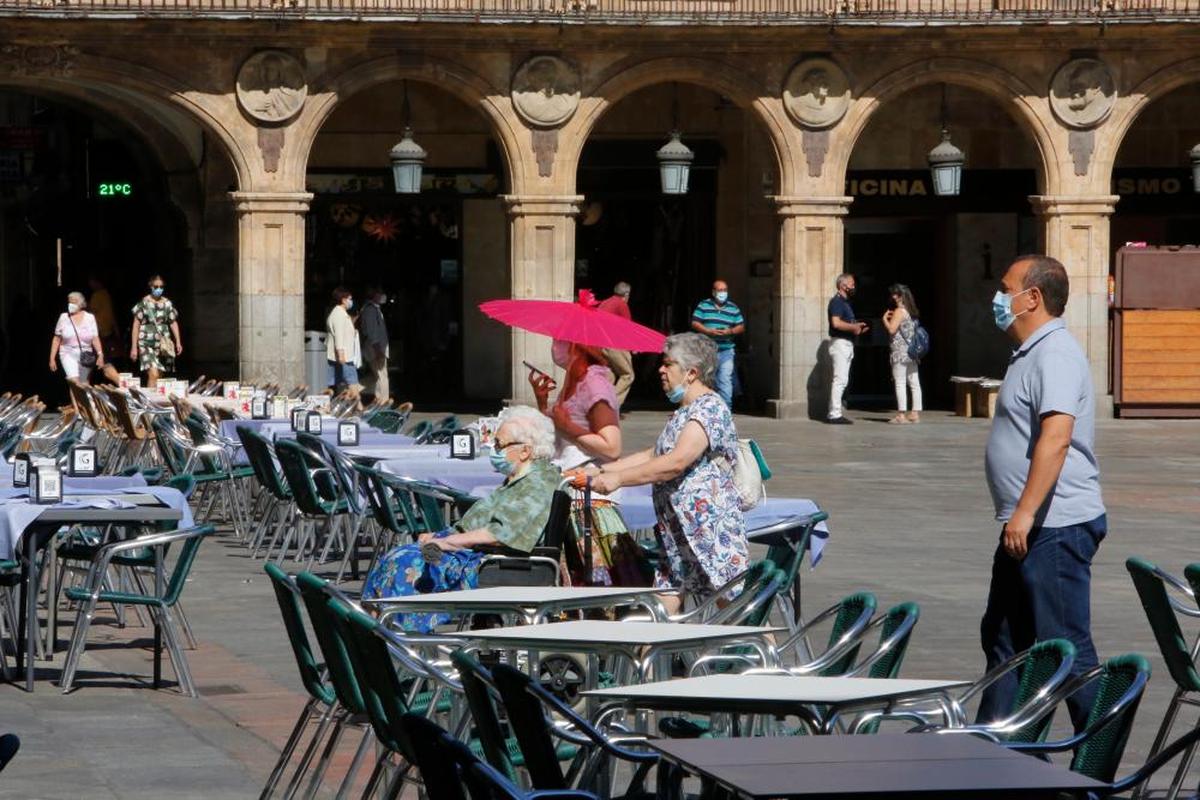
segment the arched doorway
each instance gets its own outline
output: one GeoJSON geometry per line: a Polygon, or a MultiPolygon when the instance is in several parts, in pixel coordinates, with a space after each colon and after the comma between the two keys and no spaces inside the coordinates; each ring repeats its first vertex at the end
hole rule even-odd
{"type": "Polygon", "coordinates": [[[336,107],[315,137],[307,168],[308,190],[315,194],[307,221],[305,326],[323,332],[333,287],[346,286],[360,302],[370,287],[381,287],[388,295],[385,315],[391,340],[389,366],[393,396],[416,400],[493,399],[508,395],[510,350],[507,338],[495,336],[475,308],[482,300],[510,295],[506,218],[500,197],[505,187],[505,167],[487,120],[453,94],[424,82],[392,80],[367,87],[336,107]],[[401,137],[407,120],[417,143],[427,151],[420,194],[396,194],[390,168],[389,150],[401,137]]]}
{"type": "Polygon", "coordinates": [[[982,92],[957,85],[927,84],[910,90],[885,103],[872,116],[850,155],[845,194],[854,198],[845,225],[845,270],[857,275],[856,315],[871,322],[871,331],[858,339],[848,395],[851,406],[888,409],[895,406],[889,362],[889,338],[880,319],[888,306],[888,287],[895,282],[909,285],[934,344],[920,371],[926,407],[947,407],[951,401],[951,375],[1002,377],[1010,346],[992,325],[989,300],[1012,257],[1036,249],[1038,228],[1027,198],[1038,193],[1040,157],[1031,138],[1004,107],[982,92]],[[938,196],[934,193],[927,160],[929,151],[939,143],[943,122],[966,158],[959,196],[938,196]]]}
{"type": "Polygon", "coordinates": [[[95,278],[110,291],[115,312],[114,345],[122,355],[115,363],[128,370],[130,309],[145,292],[145,282],[152,273],[162,273],[176,298],[186,294],[192,282],[188,227],[181,209],[172,201],[171,176],[149,146],[120,116],[60,95],[17,88],[0,88],[0,317],[4,340],[0,352],[0,384],[7,390],[39,394],[50,403],[67,397],[61,374],[48,371],[49,344],[56,319],[65,308],[67,293],[75,289],[89,294],[89,279],[95,278]]]}
{"type": "MultiPolygon", "coordinates": [[[[655,83],[623,96],[609,107],[591,130],[580,157],[575,188],[585,199],[576,227],[576,287],[593,289],[600,298],[608,295],[618,280],[632,284],[631,310],[636,321],[674,332],[689,330],[692,311],[718,277],[729,283],[730,298],[740,306],[747,320],[747,333],[739,340],[737,368],[741,393],[735,400],[736,410],[759,410],[776,385],[775,301],[778,217],[768,198],[777,184],[775,152],[761,123],[726,95],[693,83],[655,83]],[[656,153],[676,127],[694,154],[687,195],[663,195],[656,153]]],[[[627,403],[661,405],[661,389],[653,376],[654,358],[640,357],[634,361],[639,375],[627,403]]]]}

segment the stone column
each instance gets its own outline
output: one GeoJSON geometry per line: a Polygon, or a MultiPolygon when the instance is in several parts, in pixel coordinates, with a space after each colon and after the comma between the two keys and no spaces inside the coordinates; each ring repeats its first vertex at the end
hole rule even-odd
{"type": "Polygon", "coordinates": [[[778,418],[823,417],[828,398],[828,357],[819,358],[827,338],[826,302],[834,292],[834,278],[843,271],[844,233],[843,218],[847,213],[851,197],[818,197],[776,196],[775,200],[781,220],[778,344],[779,382],[777,398],[768,401],[768,413],[778,418]]]}
{"type": "MultiPolygon", "coordinates": [[[[286,388],[305,382],[303,352],[305,270],[304,259],[305,216],[313,194],[301,192],[239,192],[231,193],[238,215],[238,346],[240,379],[244,382],[277,383],[286,388]]],[[[324,387],[309,387],[314,391],[324,387]]]]}
{"type": "MultiPolygon", "coordinates": [[[[503,198],[509,218],[509,238],[511,273],[511,296],[515,299],[573,300],[575,252],[575,217],[584,198],[576,195],[507,195],[503,198]]],[[[534,399],[522,361],[545,365],[549,365],[549,340],[544,337],[512,329],[512,359],[511,398],[516,403],[532,403],[534,399]]]]}
{"type": "MultiPolygon", "coordinates": [[[[1107,298],[1110,257],[1109,218],[1114,211],[1118,196],[1030,196],[1030,202],[1041,223],[1039,240],[1044,253],[1059,260],[1066,268],[1070,282],[1070,296],[1064,315],[1068,328],[1087,352],[1098,402],[1097,414],[1104,412],[1102,400],[1108,392],[1109,366],[1109,318],[1107,298]]],[[[1111,396],[1107,407],[1111,415],[1111,396]]]]}

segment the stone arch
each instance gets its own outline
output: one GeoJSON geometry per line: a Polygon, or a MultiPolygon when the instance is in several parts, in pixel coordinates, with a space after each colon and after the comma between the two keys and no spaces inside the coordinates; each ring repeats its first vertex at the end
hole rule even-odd
{"type": "Polygon", "coordinates": [[[764,86],[742,70],[727,63],[712,59],[692,57],[664,57],[636,62],[628,60],[618,62],[601,73],[595,84],[586,94],[575,117],[569,124],[575,133],[560,155],[560,163],[570,165],[571,184],[573,188],[580,156],[589,137],[606,111],[634,92],[652,85],[675,82],[692,84],[724,94],[740,107],[752,112],[762,125],[773,147],[781,187],[790,186],[794,177],[793,166],[801,158],[792,135],[794,128],[783,112],[781,100],[767,97],[764,86]]]}
{"type": "Polygon", "coordinates": [[[1192,83],[1200,83],[1200,58],[1191,58],[1166,65],[1142,79],[1137,85],[1130,88],[1124,96],[1119,96],[1111,118],[1104,124],[1109,133],[1102,138],[1095,160],[1104,172],[1102,185],[1106,187],[1111,184],[1112,171],[1121,148],[1128,134],[1146,108],[1175,90],[1192,83]]]}
{"type": "Polygon", "coordinates": [[[518,144],[519,129],[505,109],[509,104],[507,90],[499,90],[481,76],[460,64],[425,56],[418,60],[399,56],[390,56],[358,64],[328,78],[310,90],[309,100],[302,115],[291,127],[301,137],[298,146],[286,149],[281,168],[291,174],[304,175],[312,146],[325,123],[336,108],[361,91],[375,85],[391,81],[410,80],[421,82],[448,92],[479,112],[486,119],[501,150],[510,186],[515,186],[521,175],[522,150],[518,144]]]}
{"type": "Polygon", "coordinates": [[[843,146],[834,149],[830,173],[836,179],[838,188],[843,185],[853,150],[878,109],[895,98],[911,90],[927,84],[948,83],[976,90],[995,100],[1012,116],[1018,127],[1030,137],[1039,155],[1038,184],[1041,194],[1054,193],[1061,184],[1058,158],[1053,134],[1045,118],[1035,106],[1042,94],[1008,71],[986,62],[955,58],[940,58],[920,61],[891,71],[873,83],[858,90],[852,108],[838,127],[843,146]]]}

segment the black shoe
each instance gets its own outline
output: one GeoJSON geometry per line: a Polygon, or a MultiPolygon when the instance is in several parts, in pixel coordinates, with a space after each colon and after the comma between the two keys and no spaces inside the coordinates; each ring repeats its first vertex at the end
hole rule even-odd
{"type": "Polygon", "coordinates": [[[853,424],[853,421],[843,416],[840,416],[835,418],[828,418],[826,421],[827,424],[834,425],[849,425],[853,424]]]}

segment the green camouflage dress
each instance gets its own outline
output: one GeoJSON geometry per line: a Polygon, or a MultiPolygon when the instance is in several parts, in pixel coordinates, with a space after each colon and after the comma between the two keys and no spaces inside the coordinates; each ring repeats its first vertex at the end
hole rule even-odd
{"type": "Polygon", "coordinates": [[[149,297],[144,297],[132,310],[133,315],[141,324],[137,345],[139,356],[139,371],[144,372],[154,369],[161,374],[174,372],[174,355],[169,356],[160,351],[160,342],[164,341],[173,342],[170,325],[178,320],[178,314],[170,300],[164,298],[160,303],[149,297]]]}

